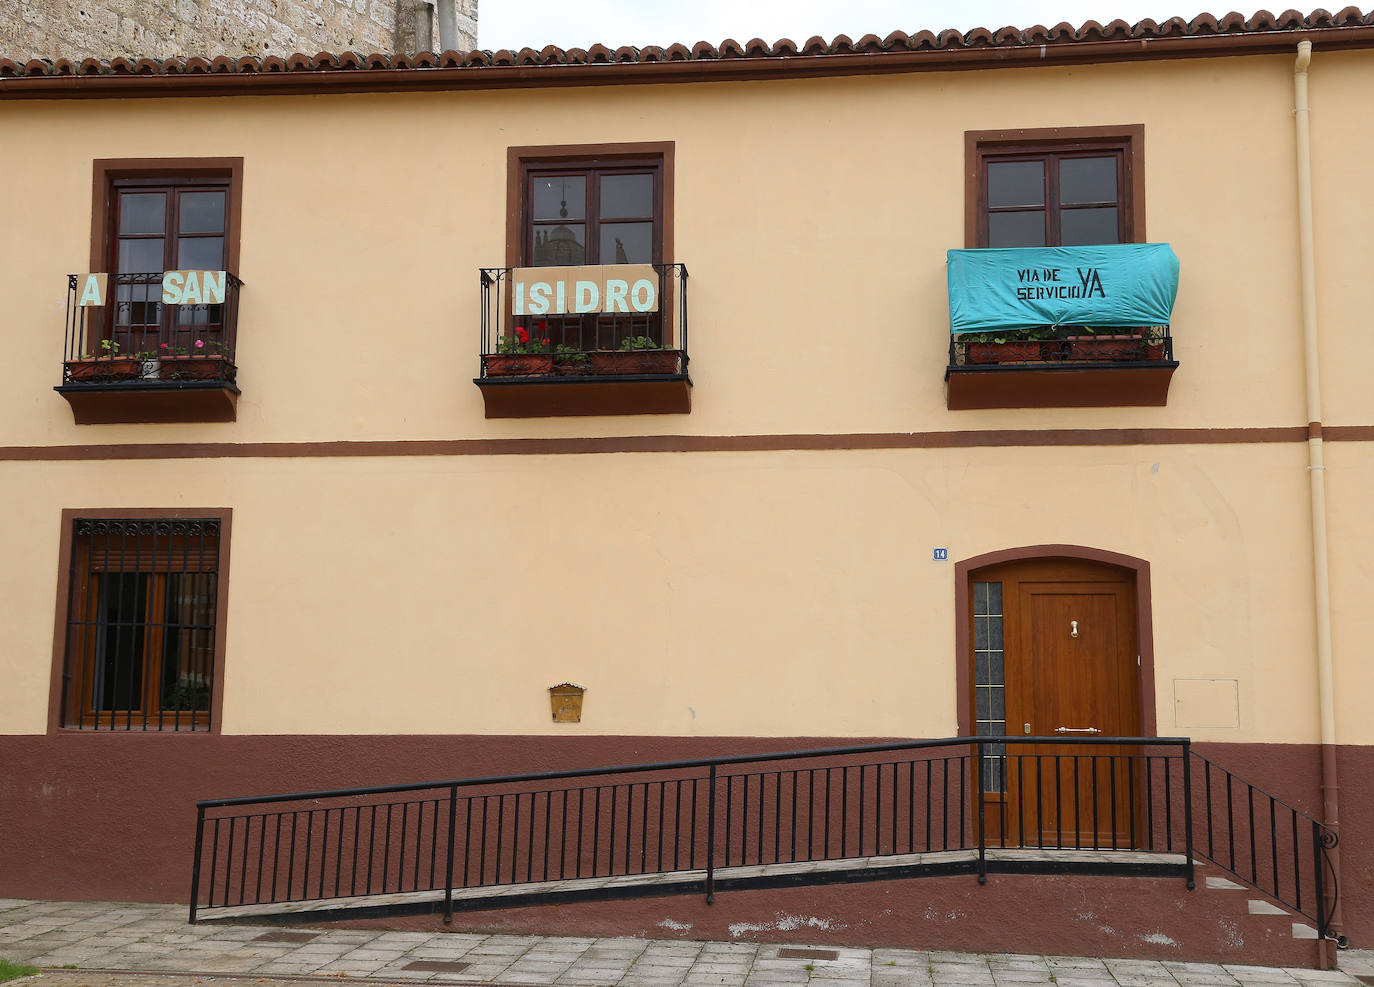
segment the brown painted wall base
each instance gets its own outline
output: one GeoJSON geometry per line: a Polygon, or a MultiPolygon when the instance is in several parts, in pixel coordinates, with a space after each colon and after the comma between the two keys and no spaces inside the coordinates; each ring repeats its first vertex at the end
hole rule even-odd
{"type": "MultiPolygon", "coordinates": [[[[188,899],[196,799],[771,751],[862,742],[854,739],[471,736],[237,736],[67,733],[0,738],[0,896],[182,902],[188,899]]],[[[1177,879],[1002,876],[980,887],[973,878],[937,878],[796,889],[723,892],[712,907],[697,895],[561,905],[458,915],[454,928],[677,936],[666,920],[691,925],[690,938],[716,937],[1205,959],[1246,957],[1246,962],[1312,963],[1313,943],[1288,939],[1289,918],[1246,914],[1246,892],[1186,891],[1177,879]]],[[[1374,797],[1374,747],[1340,747],[1344,930],[1358,948],[1374,938],[1374,797]]],[[[1207,756],[1311,813],[1319,806],[1316,745],[1215,745],[1198,748],[1207,756]]],[[[437,923],[437,918],[387,920],[388,925],[437,923]]]]}

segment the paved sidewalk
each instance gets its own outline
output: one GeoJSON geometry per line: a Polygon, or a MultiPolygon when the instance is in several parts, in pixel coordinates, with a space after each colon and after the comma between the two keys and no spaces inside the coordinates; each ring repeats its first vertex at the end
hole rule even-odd
{"type": "Polygon", "coordinates": [[[1345,954],[1344,972],[1191,963],[915,950],[786,946],[740,942],[549,937],[202,924],[187,926],[184,906],[0,900],[0,957],[45,969],[32,983],[40,987],[188,987],[198,984],[244,984],[271,987],[273,977],[328,977],[332,983],[357,977],[373,983],[502,984],[523,987],[927,987],[949,984],[964,987],[1006,987],[1054,983],[1058,987],[1252,987],[1361,985],[1354,975],[1374,973],[1374,954],[1345,954]],[[156,976],[127,976],[113,971],[129,971],[156,976]]]}

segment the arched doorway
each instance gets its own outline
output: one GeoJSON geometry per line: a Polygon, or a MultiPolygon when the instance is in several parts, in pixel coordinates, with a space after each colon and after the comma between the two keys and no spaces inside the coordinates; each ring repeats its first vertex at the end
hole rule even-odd
{"type": "MultiPolygon", "coordinates": [[[[963,735],[1078,737],[1136,737],[1154,734],[1153,697],[1143,644],[1148,630],[1148,564],[1139,559],[1071,546],[1041,546],[982,556],[959,564],[960,724],[963,735]]],[[[1133,748],[1026,744],[989,750],[979,780],[991,840],[1013,845],[1129,848],[1136,843],[1139,826],[1138,762],[1133,748]]]]}

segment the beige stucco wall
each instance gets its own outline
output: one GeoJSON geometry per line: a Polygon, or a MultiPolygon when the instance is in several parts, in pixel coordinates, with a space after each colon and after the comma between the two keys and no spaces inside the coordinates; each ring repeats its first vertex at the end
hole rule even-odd
{"type": "MultiPolygon", "coordinates": [[[[1124,65],[749,84],[310,98],[5,103],[0,111],[0,144],[44,150],[9,161],[3,213],[14,235],[0,245],[14,326],[33,327],[18,338],[11,386],[0,395],[5,441],[17,444],[186,440],[236,441],[647,433],[834,432],[1042,426],[1246,426],[1303,424],[1290,61],[1277,56],[1124,65]],[[1179,368],[1167,409],[947,412],[942,394],[947,342],[943,252],[963,243],[963,133],[967,128],[1144,122],[1148,236],[1174,244],[1183,272],[1174,325],[1179,368]],[[477,388],[477,269],[504,262],[505,152],[508,145],[665,138],[677,141],[676,258],[690,267],[694,411],[688,417],[487,422],[477,388]],[[75,427],[64,403],[50,391],[60,363],[64,275],[88,268],[91,157],[185,155],[190,134],[199,154],[245,156],[240,420],[222,425],[75,427]],[[328,387],[301,375],[302,357],[323,348],[346,356],[329,361],[328,387]],[[437,167],[423,182],[410,157],[391,153],[422,136],[437,167]],[[348,132],[368,134],[366,142],[339,143],[348,132]]],[[[1351,173],[1374,138],[1337,124],[1363,113],[1358,79],[1372,55],[1317,55],[1313,86],[1317,191],[1320,274],[1332,423],[1368,421],[1374,395],[1350,376],[1374,358],[1374,339],[1361,330],[1359,256],[1369,256],[1374,193],[1351,173]]]]}
{"type": "MultiPolygon", "coordinates": [[[[1316,729],[1307,566],[1303,445],[929,451],[677,454],[6,464],[0,476],[14,509],[6,554],[35,564],[0,569],[0,594],[10,611],[7,687],[0,703],[6,733],[44,730],[61,506],[234,506],[224,729],[236,733],[549,733],[947,736],[955,731],[954,561],[1001,548],[1043,542],[1091,545],[1151,560],[1160,733],[1173,733],[1172,682],[1175,677],[1239,679],[1242,724],[1236,729],[1187,731],[1211,739],[1310,742],[1316,729]],[[588,686],[587,715],[577,727],[550,723],[545,688],[569,680],[588,686]],[[951,562],[931,561],[934,546],[949,547],[951,562]]],[[[1368,740],[1368,725],[1348,716],[1349,737],[1368,740]]]]}
{"type": "MultiPolygon", "coordinates": [[[[1243,58],[773,83],[311,98],[0,103],[0,145],[35,149],[8,160],[0,216],[23,235],[0,238],[0,280],[6,299],[7,386],[0,390],[0,446],[181,441],[228,442],[1126,427],[1236,427],[1305,425],[1298,289],[1290,58],[1243,58]],[[963,134],[966,129],[1144,123],[1148,237],[1172,243],[1184,270],[1174,325],[1178,369],[1166,408],[948,412],[941,380],[948,346],[943,251],[963,244],[963,134]],[[631,139],[676,141],[676,259],[690,267],[693,410],[689,416],[485,421],[477,387],[477,268],[503,263],[506,147],[631,139]],[[185,155],[190,134],[197,154],[245,157],[238,423],[77,427],[58,395],[65,277],[88,267],[92,157],[185,155]],[[437,184],[418,181],[412,158],[393,150],[423,139],[437,184]]],[[[226,732],[418,732],[941,736],[955,730],[953,561],[1006,547],[1059,541],[1121,552],[1152,562],[1159,732],[1172,733],[1174,678],[1237,678],[1241,726],[1190,731],[1202,739],[1312,743],[1317,737],[1306,448],[1295,443],[806,453],[0,463],[0,557],[28,562],[0,567],[7,638],[0,656],[0,733],[43,731],[51,660],[59,507],[227,506],[235,509],[224,726],[226,732]],[[543,689],[568,679],[590,686],[584,723],[554,728],[543,689]],[[951,563],[930,562],[933,546],[948,546],[951,563]]],[[[1317,53],[1312,80],[1319,274],[1328,425],[1371,424],[1374,400],[1361,371],[1374,360],[1361,291],[1374,240],[1374,189],[1361,177],[1374,137],[1359,128],[1372,55],[1317,53]]],[[[1339,742],[1374,743],[1357,698],[1374,685],[1357,652],[1371,629],[1361,593],[1374,547],[1364,505],[1374,472],[1368,444],[1332,444],[1328,453],[1339,742]]]]}

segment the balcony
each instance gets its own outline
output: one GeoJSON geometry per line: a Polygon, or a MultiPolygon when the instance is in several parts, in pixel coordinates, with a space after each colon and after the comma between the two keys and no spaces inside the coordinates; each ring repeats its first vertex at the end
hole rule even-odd
{"type": "Polygon", "coordinates": [[[1173,357],[1173,339],[1167,326],[1130,329],[1116,328],[1093,331],[1082,327],[1039,328],[1012,332],[951,334],[946,373],[948,409],[1165,406],[1169,384],[1178,364],[1173,357]]]}
{"type": "Polygon", "coordinates": [[[238,395],[235,356],[240,279],[228,272],[161,272],[101,275],[70,275],[66,311],[62,383],[54,389],[70,404],[76,424],[199,422],[234,422],[238,395]]]}
{"type": "Polygon", "coordinates": [[[950,250],[948,264],[950,324],[949,362],[945,373],[948,409],[1165,406],[1171,378],[1176,368],[1170,322],[1178,283],[1179,261],[1167,244],[1113,244],[1075,247],[950,250]]]}
{"type": "Polygon", "coordinates": [[[481,268],[480,375],[473,380],[483,394],[486,418],[648,414],[684,414],[690,412],[691,382],[688,373],[687,268],[679,264],[562,268],[481,268]]]}

